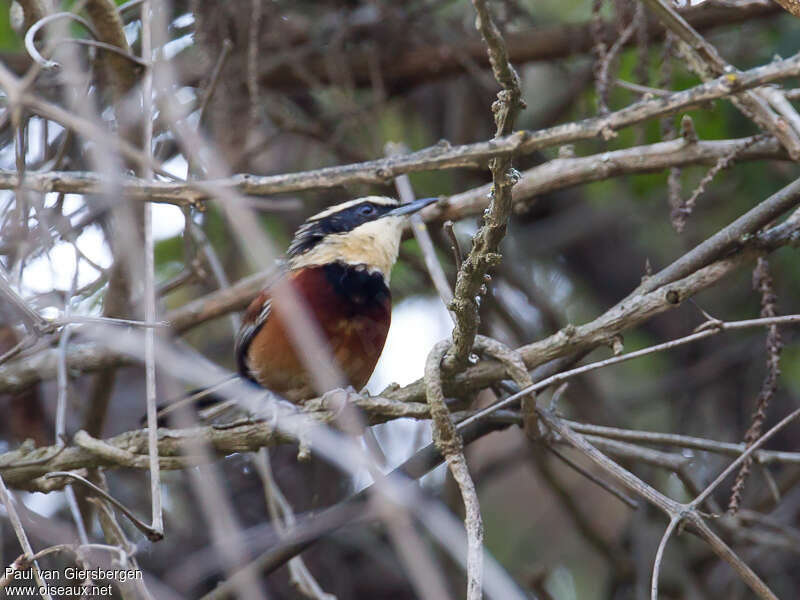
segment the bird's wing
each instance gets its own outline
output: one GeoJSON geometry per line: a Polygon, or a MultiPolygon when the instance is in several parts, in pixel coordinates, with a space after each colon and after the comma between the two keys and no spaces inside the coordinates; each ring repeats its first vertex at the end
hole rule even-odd
{"type": "Polygon", "coordinates": [[[247,359],[249,346],[255,336],[270,316],[272,301],[266,291],[262,291],[251,303],[245,312],[240,329],[235,338],[234,351],[239,375],[254,381],[247,359]]]}

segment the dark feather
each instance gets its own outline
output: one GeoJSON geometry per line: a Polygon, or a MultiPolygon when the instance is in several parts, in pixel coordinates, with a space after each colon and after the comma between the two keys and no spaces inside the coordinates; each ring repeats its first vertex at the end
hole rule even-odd
{"type": "Polygon", "coordinates": [[[234,354],[236,358],[237,369],[239,374],[243,377],[255,382],[255,380],[247,363],[247,356],[250,344],[269,317],[271,310],[271,300],[264,291],[255,298],[246,311],[242,323],[242,325],[234,341],[234,354]]]}

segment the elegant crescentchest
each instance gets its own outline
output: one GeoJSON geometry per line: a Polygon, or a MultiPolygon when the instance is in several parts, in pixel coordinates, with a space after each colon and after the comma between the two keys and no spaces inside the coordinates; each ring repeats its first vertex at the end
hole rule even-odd
{"type": "MultiPolygon", "coordinates": [[[[391,321],[390,271],[396,260],[406,215],[430,204],[435,198],[427,198],[404,204],[387,197],[365,197],[345,202],[311,217],[299,228],[288,250],[288,282],[329,345],[330,355],[350,385],[360,390],[367,383],[382,352],[391,321]]],[[[287,324],[279,315],[291,314],[291,310],[276,310],[275,300],[267,288],[254,300],[246,311],[236,345],[236,359],[240,374],[297,403],[314,396],[313,378],[306,368],[307,363],[292,344],[287,324]]]]}

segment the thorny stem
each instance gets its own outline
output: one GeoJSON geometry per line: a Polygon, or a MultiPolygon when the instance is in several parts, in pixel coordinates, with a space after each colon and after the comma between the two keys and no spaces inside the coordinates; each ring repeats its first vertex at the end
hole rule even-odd
{"type": "MultiPolygon", "coordinates": [[[[746,445],[752,445],[761,435],[768,406],[777,389],[780,372],[780,354],[783,345],[779,328],[775,323],[767,327],[766,344],[766,374],[756,402],[756,408],[751,419],[751,423],[746,432],[744,438],[746,445]]],[[[766,258],[761,257],[757,261],[756,267],[753,272],[753,287],[760,292],[762,305],[761,314],[762,318],[772,318],[776,316],[776,309],[777,299],[774,292],[773,283],[769,270],[769,263],[766,258]]],[[[727,512],[732,515],[738,511],[741,500],[741,496],[748,476],[752,460],[752,456],[742,464],[733,486],[727,512]]]]}

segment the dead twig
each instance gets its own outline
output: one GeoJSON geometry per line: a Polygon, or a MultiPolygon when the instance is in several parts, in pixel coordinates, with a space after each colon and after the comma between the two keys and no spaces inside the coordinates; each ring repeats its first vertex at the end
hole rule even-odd
{"type": "MultiPolygon", "coordinates": [[[[744,438],[745,445],[750,447],[761,435],[769,404],[777,389],[780,372],[780,354],[783,345],[779,328],[775,324],[767,327],[766,344],[766,374],[756,403],[756,407],[751,419],[751,423],[746,432],[744,438]]],[[[753,288],[761,294],[761,317],[766,318],[776,317],[777,307],[777,299],[774,292],[773,283],[769,270],[769,263],[766,258],[759,258],[753,273],[753,288]]],[[[728,514],[735,515],[739,508],[742,494],[753,459],[752,455],[742,465],[737,476],[732,489],[728,507],[728,514]]]]}
{"type": "MultiPolygon", "coordinates": [[[[645,4],[661,19],[664,24],[681,42],[681,51],[688,59],[689,67],[705,80],[727,73],[728,77],[735,81],[739,73],[723,59],[712,45],[701,36],[675,9],[667,0],[644,0],[645,4]]],[[[731,97],[731,101],[740,109],[743,114],[781,141],[792,159],[796,160],[800,159],[800,132],[784,125],[775,113],[771,111],[763,95],[759,90],[745,92],[731,97]]]]}
{"type": "Polygon", "coordinates": [[[64,477],[71,479],[85,486],[95,494],[111,504],[127,517],[131,523],[151,541],[155,542],[163,539],[163,532],[155,529],[149,526],[138,518],[125,506],[104,490],[87,479],[73,472],[61,471],[54,471],[46,474],[45,479],[64,477]]]}
{"type": "Polygon", "coordinates": [[[0,500],[3,504],[14,531],[24,554],[25,561],[31,565],[37,586],[37,592],[44,600],[53,600],[47,588],[37,561],[30,542],[21,521],[11,496],[2,477],[0,477],[0,500]]]}
{"type": "MultiPolygon", "coordinates": [[[[452,345],[445,360],[445,365],[448,370],[463,369],[468,363],[468,359],[479,324],[479,298],[486,290],[488,270],[500,262],[499,245],[505,234],[512,203],[511,189],[519,180],[520,175],[512,166],[513,152],[490,159],[489,166],[492,176],[489,207],[484,214],[482,225],[473,238],[472,248],[462,263],[457,275],[453,300],[450,307],[455,317],[452,345]]],[[[502,88],[492,106],[496,126],[495,141],[512,133],[517,115],[525,106],[521,96],[519,77],[508,59],[505,41],[493,20],[486,0],[472,0],[477,14],[476,25],[486,45],[494,76],[502,88]]]]}

